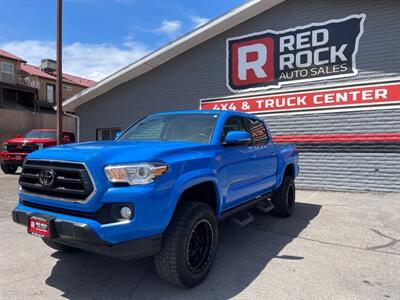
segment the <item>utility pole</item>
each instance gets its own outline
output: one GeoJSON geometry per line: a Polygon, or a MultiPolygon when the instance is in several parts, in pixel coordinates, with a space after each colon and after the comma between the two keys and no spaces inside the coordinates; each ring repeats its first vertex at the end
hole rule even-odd
{"type": "Polygon", "coordinates": [[[56,56],[57,70],[56,75],[57,79],[56,86],[56,103],[57,109],[56,113],[57,113],[56,119],[57,125],[57,144],[59,145],[63,143],[62,114],[63,116],[62,107],[62,49],[62,0],[57,0],[57,42],[56,49],[57,47],[56,53],[57,52],[56,56]]]}

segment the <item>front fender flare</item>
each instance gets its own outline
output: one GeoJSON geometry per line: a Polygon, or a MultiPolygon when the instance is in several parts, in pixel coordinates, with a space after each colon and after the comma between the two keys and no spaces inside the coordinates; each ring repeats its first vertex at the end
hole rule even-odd
{"type": "Polygon", "coordinates": [[[221,204],[222,204],[218,180],[217,180],[215,175],[213,171],[208,169],[201,169],[195,171],[189,172],[181,176],[175,183],[174,187],[171,192],[163,215],[163,223],[166,228],[172,218],[178,202],[180,198],[184,191],[191,187],[201,183],[208,182],[213,182],[216,193],[216,199],[217,203],[216,208],[216,214],[219,215],[221,211],[221,204]]]}

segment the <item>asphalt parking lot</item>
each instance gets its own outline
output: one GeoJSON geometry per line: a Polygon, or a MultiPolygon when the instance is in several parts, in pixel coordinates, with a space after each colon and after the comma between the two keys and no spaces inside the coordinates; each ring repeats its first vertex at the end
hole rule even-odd
{"type": "Polygon", "coordinates": [[[229,223],[221,223],[219,246],[216,262],[209,276],[203,284],[191,290],[178,289],[167,285],[158,278],[151,258],[127,262],[84,252],[68,254],[59,253],[45,246],[39,238],[28,235],[25,228],[12,222],[11,211],[17,199],[18,176],[0,174],[0,235],[1,239],[0,284],[0,299],[54,299],[58,298],[89,299],[267,299],[400,299],[400,196],[392,194],[342,193],[332,192],[298,191],[296,213],[289,219],[281,219],[255,212],[256,221],[243,229],[229,223]]]}

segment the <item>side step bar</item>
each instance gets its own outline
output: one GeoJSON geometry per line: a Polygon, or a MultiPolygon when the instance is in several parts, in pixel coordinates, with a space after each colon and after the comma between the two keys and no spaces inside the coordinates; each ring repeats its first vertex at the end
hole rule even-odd
{"type": "Polygon", "coordinates": [[[273,209],[274,207],[274,206],[271,201],[267,200],[268,201],[263,201],[259,202],[256,206],[257,209],[265,213],[267,213],[273,209]]]}
{"type": "Polygon", "coordinates": [[[246,211],[242,211],[237,213],[232,217],[230,219],[231,222],[241,227],[244,227],[254,221],[254,218],[250,212],[246,211]]]}
{"type": "MultiPolygon", "coordinates": [[[[252,200],[232,208],[222,213],[219,218],[221,220],[225,220],[233,216],[242,211],[258,205],[258,204],[263,205],[261,206],[265,208],[260,210],[266,212],[268,211],[265,205],[269,205],[271,206],[270,210],[273,209],[273,206],[269,199],[272,195],[272,193],[267,193],[252,200]],[[269,202],[266,204],[261,204],[261,202],[269,202]]],[[[246,212],[251,216],[252,217],[250,213],[246,212]]],[[[250,221],[250,222],[254,220],[254,218],[250,221]]]]}

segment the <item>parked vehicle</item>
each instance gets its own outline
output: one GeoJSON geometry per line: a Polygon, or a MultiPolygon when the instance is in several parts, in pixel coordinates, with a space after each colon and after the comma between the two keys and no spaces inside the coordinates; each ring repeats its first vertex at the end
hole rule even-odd
{"type": "MultiPolygon", "coordinates": [[[[56,134],[56,130],[52,129],[36,129],[30,131],[23,136],[18,135],[14,138],[6,140],[3,144],[3,150],[0,154],[0,165],[3,172],[7,174],[13,174],[17,171],[18,167],[22,166],[24,160],[27,155],[32,152],[47,147],[57,145],[56,134]]],[[[64,132],[64,143],[70,143],[75,142],[75,135],[71,132],[64,132]]]]}
{"type": "Polygon", "coordinates": [[[271,211],[280,217],[289,217],[293,212],[295,200],[295,179],[298,174],[298,152],[294,145],[278,145],[273,143],[270,133],[263,121],[253,115],[230,111],[182,111],[150,115],[137,122],[123,132],[115,141],[78,143],[45,149],[29,154],[24,164],[20,178],[19,202],[12,213],[14,222],[27,226],[29,233],[39,236],[49,246],[57,250],[70,251],[81,249],[124,259],[130,259],[154,255],[156,269],[161,278],[172,284],[184,287],[191,287],[200,283],[207,275],[214,261],[218,242],[218,221],[230,219],[243,227],[253,220],[248,208],[255,205],[264,212],[271,211]]]}

